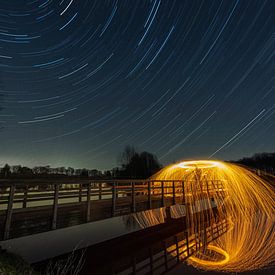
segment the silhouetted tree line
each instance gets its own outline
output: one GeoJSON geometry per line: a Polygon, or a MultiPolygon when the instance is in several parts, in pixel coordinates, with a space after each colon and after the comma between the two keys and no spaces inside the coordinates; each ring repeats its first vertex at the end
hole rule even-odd
{"type": "Polygon", "coordinates": [[[38,166],[31,168],[25,166],[17,165],[9,166],[11,165],[5,164],[0,170],[0,178],[22,178],[45,177],[88,177],[94,179],[109,179],[138,178],[147,178],[159,170],[161,167],[157,159],[153,154],[146,152],[138,153],[133,146],[127,146],[123,152],[120,157],[121,166],[114,168],[110,170],[102,171],[95,169],[88,169],[84,168],[80,169],[76,169],[71,167],[61,167],[53,168],[48,165],[46,166],[38,166]]]}
{"type": "Polygon", "coordinates": [[[275,174],[275,153],[259,153],[252,156],[253,157],[248,157],[240,159],[241,160],[233,161],[233,162],[237,163],[250,167],[254,169],[258,169],[271,174],[275,174]]]}
{"type": "Polygon", "coordinates": [[[61,167],[53,168],[49,166],[38,166],[31,168],[19,165],[11,166],[5,163],[5,167],[0,168],[0,177],[3,178],[31,178],[36,176],[45,177],[70,177],[74,176],[79,177],[88,177],[96,179],[102,179],[110,176],[110,171],[102,171],[95,169],[88,169],[84,168],[80,169],[75,169],[71,167],[61,167]]]}
{"type": "MultiPolygon", "coordinates": [[[[132,146],[126,146],[119,158],[120,163],[120,167],[117,167],[110,170],[102,171],[95,169],[88,169],[84,168],[80,169],[76,169],[71,167],[61,167],[53,168],[49,166],[38,166],[31,168],[25,166],[17,165],[11,166],[5,163],[4,167],[0,168],[0,178],[21,178],[44,177],[88,177],[92,179],[128,179],[126,178],[143,179],[149,177],[161,169],[161,165],[156,156],[151,153],[145,151],[139,152],[132,146]]],[[[254,169],[258,169],[271,174],[275,174],[275,153],[259,153],[249,157],[235,161],[231,161],[234,163],[238,163],[250,167],[254,169]]]]}

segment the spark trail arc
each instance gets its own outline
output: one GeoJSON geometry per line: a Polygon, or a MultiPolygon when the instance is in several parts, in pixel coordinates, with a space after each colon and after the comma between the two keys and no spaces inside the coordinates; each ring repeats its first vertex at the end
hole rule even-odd
{"type": "Polygon", "coordinates": [[[230,226],[228,231],[218,239],[207,245],[200,252],[189,258],[188,262],[199,269],[233,272],[238,272],[258,269],[274,265],[274,186],[261,178],[253,172],[242,167],[229,163],[217,161],[207,161],[185,161],[175,164],[166,167],[152,177],[153,179],[160,180],[184,180],[185,183],[184,188],[187,223],[190,233],[200,230],[208,220],[218,218],[226,218],[230,226]],[[210,209],[208,215],[200,214],[205,209],[210,209]]]}

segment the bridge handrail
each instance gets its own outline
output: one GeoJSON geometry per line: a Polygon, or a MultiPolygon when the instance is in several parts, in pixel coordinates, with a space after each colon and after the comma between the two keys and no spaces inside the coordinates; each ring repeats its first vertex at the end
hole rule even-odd
{"type": "MultiPolygon", "coordinates": [[[[141,179],[101,179],[95,180],[97,179],[77,178],[72,178],[68,177],[68,178],[50,178],[28,179],[0,179],[0,190],[4,187],[16,186],[25,185],[41,185],[39,186],[46,184],[60,184],[58,185],[67,184],[79,184],[100,183],[114,183],[114,182],[119,184],[132,183],[132,182],[137,183],[146,183],[150,182],[154,183],[155,182],[157,183],[162,182],[166,183],[170,182],[181,182],[185,180],[163,180],[141,179]]],[[[212,182],[219,182],[222,180],[214,180],[213,178],[212,182]]]]}
{"type": "MultiPolygon", "coordinates": [[[[7,185],[0,185],[0,235],[3,234],[3,239],[8,239],[13,221],[19,217],[19,221],[24,225],[27,218],[32,220],[32,214],[39,210],[48,211],[48,217],[51,216],[51,229],[56,229],[60,210],[63,213],[64,206],[68,208],[72,206],[79,207],[86,213],[86,222],[90,222],[93,215],[90,204],[95,205],[95,201],[105,204],[110,210],[111,216],[123,215],[120,209],[122,204],[126,204],[131,211],[127,214],[135,212],[143,205],[141,211],[172,205],[179,201],[184,204],[185,202],[185,187],[187,182],[183,180],[154,180],[148,179],[138,180],[134,179],[122,180],[104,180],[82,179],[58,180],[53,178],[46,181],[36,180],[24,180],[19,182],[12,180],[5,181],[7,185]],[[23,217],[22,218],[22,213],[26,213],[23,217]]],[[[217,185],[213,179],[211,186],[216,190],[221,190],[221,181],[217,185]]],[[[208,193],[212,191],[206,185],[200,192],[208,193]]]]}

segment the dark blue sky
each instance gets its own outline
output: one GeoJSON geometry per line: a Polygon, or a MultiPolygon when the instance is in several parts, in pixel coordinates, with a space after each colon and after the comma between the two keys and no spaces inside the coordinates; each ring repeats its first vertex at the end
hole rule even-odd
{"type": "Polygon", "coordinates": [[[117,157],[126,144],[133,144],[140,150],[145,150],[155,153],[163,164],[180,159],[201,158],[234,159],[263,151],[274,151],[275,145],[274,34],[273,1],[255,0],[210,1],[178,0],[145,0],[110,1],[98,0],[0,0],[0,103],[2,110],[0,114],[0,166],[7,162],[11,164],[66,166],[106,169],[117,165],[117,157]]]}

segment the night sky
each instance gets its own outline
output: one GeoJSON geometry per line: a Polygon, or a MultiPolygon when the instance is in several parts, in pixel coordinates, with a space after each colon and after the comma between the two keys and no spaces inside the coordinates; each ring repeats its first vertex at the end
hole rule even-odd
{"type": "Polygon", "coordinates": [[[233,159],[275,149],[275,104],[274,77],[275,73],[274,52],[274,1],[254,0],[220,0],[216,1],[174,0],[108,0],[0,0],[0,129],[0,166],[7,162],[11,164],[65,166],[107,169],[116,166],[119,154],[127,144],[135,145],[139,149],[155,153],[163,164],[182,159],[204,158],[233,159]]]}

